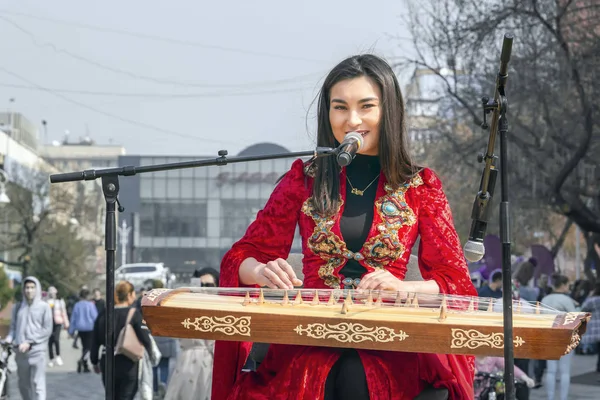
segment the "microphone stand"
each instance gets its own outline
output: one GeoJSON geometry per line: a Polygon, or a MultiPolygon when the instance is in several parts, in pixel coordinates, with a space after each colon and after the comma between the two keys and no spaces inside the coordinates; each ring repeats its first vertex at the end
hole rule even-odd
{"type": "Polygon", "coordinates": [[[482,129],[488,129],[486,117],[488,113],[492,112],[492,118],[487,153],[479,156],[479,162],[486,161],[478,193],[473,208],[473,226],[478,238],[483,238],[489,214],[488,205],[494,189],[497,172],[493,164],[495,159],[494,152],[496,135],[499,131],[500,141],[500,157],[501,197],[499,222],[502,245],[503,304],[504,354],[505,368],[504,372],[505,400],[515,400],[515,395],[513,325],[512,307],[513,309],[512,293],[510,223],[508,188],[508,145],[507,140],[508,124],[507,117],[508,105],[505,90],[508,74],[508,64],[511,55],[513,36],[505,34],[502,48],[500,69],[497,78],[495,95],[492,101],[487,98],[482,98],[483,114],[482,129]]]}
{"type": "Polygon", "coordinates": [[[116,246],[116,203],[120,213],[125,210],[118,201],[119,187],[119,176],[131,176],[141,173],[210,166],[222,166],[232,163],[288,158],[295,158],[311,156],[314,158],[338,154],[336,149],[324,147],[318,147],[313,151],[296,152],[257,156],[251,156],[227,158],[228,153],[225,149],[218,152],[219,158],[184,162],[135,167],[130,166],[102,169],[96,170],[92,169],[76,172],[63,173],[50,175],[50,182],[55,183],[94,180],[101,177],[102,183],[102,188],[106,203],[105,238],[106,264],[106,312],[105,347],[106,353],[105,360],[105,400],[114,400],[114,348],[113,341],[115,324],[114,317],[114,281],[116,246]]]}

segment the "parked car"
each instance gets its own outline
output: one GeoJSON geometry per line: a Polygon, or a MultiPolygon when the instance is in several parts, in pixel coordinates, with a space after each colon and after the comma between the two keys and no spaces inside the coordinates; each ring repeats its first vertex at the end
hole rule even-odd
{"type": "Polygon", "coordinates": [[[147,286],[147,281],[160,280],[163,284],[165,288],[172,286],[172,275],[167,267],[165,267],[163,263],[134,263],[132,264],[124,264],[115,271],[115,280],[126,280],[132,283],[136,289],[136,290],[147,286]]]}

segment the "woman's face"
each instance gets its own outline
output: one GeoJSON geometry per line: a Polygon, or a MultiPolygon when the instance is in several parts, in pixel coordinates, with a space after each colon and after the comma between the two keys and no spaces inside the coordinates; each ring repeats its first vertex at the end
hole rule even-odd
{"type": "Polygon", "coordinates": [[[357,78],[340,81],[333,86],[330,91],[329,117],[334,136],[339,143],[343,142],[346,135],[351,132],[358,132],[363,136],[364,142],[358,153],[368,155],[378,155],[379,129],[381,117],[381,92],[377,84],[370,78],[362,76],[357,78]]]}

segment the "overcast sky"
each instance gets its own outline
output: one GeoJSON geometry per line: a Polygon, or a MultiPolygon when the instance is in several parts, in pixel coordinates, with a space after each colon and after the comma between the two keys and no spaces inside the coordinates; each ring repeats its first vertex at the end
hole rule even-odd
{"type": "Polygon", "coordinates": [[[403,18],[406,9],[403,0],[342,1],[311,0],[295,1],[267,0],[241,1],[214,1],[172,0],[168,2],[134,0],[93,2],[72,0],[18,1],[0,0],[0,108],[22,113],[39,127],[42,141],[41,119],[48,122],[48,141],[61,140],[68,130],[73,141],[88,134],[99,144],[113,143],[125,145],[128,154],[213,155],[220,149],[227,149],[232,156],[249,145],[265,141],[278,143],[293,151],[313,149],[313,131],[307,132],[305,124],[307,110],[326,72],[346,56],[371,50],[389,59],[413,51],[411,42],[396,37],[409,37],[403,18]]]}

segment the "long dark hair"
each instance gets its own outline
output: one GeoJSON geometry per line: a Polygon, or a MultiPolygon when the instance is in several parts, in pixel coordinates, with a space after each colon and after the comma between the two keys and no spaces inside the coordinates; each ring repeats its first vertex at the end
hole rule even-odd
{"type": "Polygon", "coordinates": [[[514,278],[518,281],[520,285],[525,286],[527,285],[529,281],[533,278],[537,264],[537,260],[532,257],[518,266],[517,270],[514,274],[514,278]]]}
{"type": "MultiPolygon", "coordinates": [[[[418,169],[412,162],[408,146],[405,118],[404,102],[400,86],[392,69],[383,59],[370,54],[352,56],[344,60],[331,70],[325,80],[318,96],[318,123],[317,146],[335,147],[339,145],[333,134],[329,118],[330,98],[330,93],[333,86],[340,81],[362,77],[369,77],[378,85],[381,92],[381,106],[382,110],[379,128],[380,133],[378,147],[380,163],[388,184],[395,189],[412,178],[418,169]]],[[[323,157],[315,160],[314,176],[312,203],[316,211],[323,216],[331,216],[337,211],[339,204],[340,185],[339,176],[341,170],[334,157],[323,157]]]]}
{"type": "Polygon", "coordinates": [[[205,275],[211,275],[213,278],[217,287],[219,286],[219,272],[215,269],[211,267],[204,267],[204,268],[197,270],[194,271],[193,276],[195,278],[199,278],[205,275]]]}

